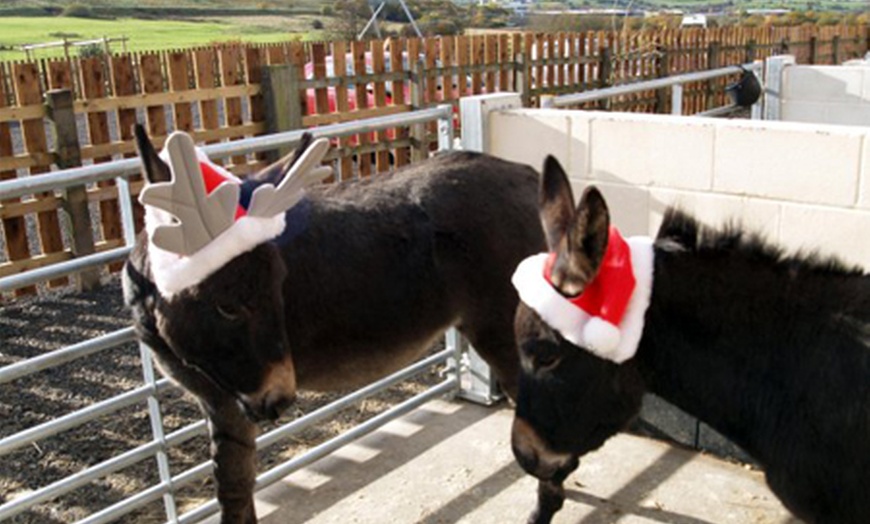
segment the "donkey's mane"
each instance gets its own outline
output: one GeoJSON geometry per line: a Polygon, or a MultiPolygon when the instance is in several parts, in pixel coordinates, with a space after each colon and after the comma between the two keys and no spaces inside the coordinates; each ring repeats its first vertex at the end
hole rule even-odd
{"type": "Polygon", "coordinates": [[[665,245],[669,242],[677,244],[679,249],[699,253],[739,253],[748,258],[767,261],[787,269],[824,273],[833,273],[843,275],[864,275],[864,270],[860,266],[847,264],[837,257],[820,253],[819,251],[800,251],[792,253],[773,245],[757,232],[747,231],[739,221],[731,221],[719,228],[707,226],[686,212],[676,207],[669,207],[666,211],[656,239],[658,245],[665,245]]]}

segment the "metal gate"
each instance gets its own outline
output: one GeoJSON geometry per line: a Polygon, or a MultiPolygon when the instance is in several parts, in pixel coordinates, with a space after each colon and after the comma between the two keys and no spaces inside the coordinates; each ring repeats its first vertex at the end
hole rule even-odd
{"type": "MultiPolygon", "coordinates": [[[[200,420],[169,433],[165,431],[157,394],[171,386],[167,379],[156,376],[149,351],[140,346],[143,385],[73,412],[0,439],[0,457],[130,406],[146,402],[152,430],[151,441],[40,488],[17,497],[0,506],[0,521],[13,517],[44,502],[65,494],[112,473],[145,460],[155,460],[160,479],[158,483],[89,515],[78,523],[96,524],[114,521],[149,503],[162,499],[168,523],[194,523],[217,512],[217,502],[213,499],[179,516],[175,496],[177,490],[212,474],[213,462],[207,461],[181,472],[170,472],[167,450],[207,432],[206,421],[200,420]]],[[[331,416],[341,410],[435,366],[447,366],[447,371],[440,383],[394,406],[346,432],[262,473],[257,479],[256,489],[261,489],[434,398],[453,393],[474,400],[491,401],[490,386],[478,378],[488,375],[454,329],[446,333],[445,348],[404,369],[262,435],[257,440],[258,449],[269,447],[331,416]]],[[[139,160],[134,158],[13,180],[0,183],[0,201],[110,179],[116,179],[119,191],[126,246],[28,272],[0,279],[0,293],[125,259],[134,243],[133,211],[127,177],[139,171],[139,160]]],[[[135,341],[134,328],[129,327],[0,368],[0,386],[12,387],[13,381],[135,341]]],[[[312,129],[314,136],[341,137],[401,126],[418,125],[437,120],[440,150],[451,149],[453,142],[452,109],[449,104],[430,109],[312,129]]],[[[279,148],[299,142],[303,131],[295,131],[203,147],[211,158],[221,158],[279,148]]]]}

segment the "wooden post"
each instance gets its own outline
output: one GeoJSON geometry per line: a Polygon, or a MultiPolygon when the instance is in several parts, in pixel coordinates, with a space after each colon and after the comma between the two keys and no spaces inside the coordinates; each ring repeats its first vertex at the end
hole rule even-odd
{"type": "Polygon", "coordinates": [[[524,53],[517,53],[515,56],[515,67],[514,71],[515,87],[516,92],[520,95],[523,107],[530,107],[531,103],[531,98],[529,86],[529,72],[524,53]]]}
{"type": "MultiPolygon", "coordinates": [[[[707,52],[707,68],[711,70],[719,68],[720,43],[716,42],[712,42],[708,45],[707,52]]],[[[704,110],[708,110],[716,106],[715,96],[716,90],[715,91],[716,84],[721,82],[717,79],[712,79],[707,81],[706,86],[706,93],[704,110]]]]}
{"type": "MultiPolygon", "coordinates": [[[[417,59],[413,64],[413,71],[411,87],[411,103],[414,110],[422,109],[424,106],[424,79],[425,63],[423,59],[417,59]]],[[[414,162],[428,158],[428,146],[425,135],[425,125],[421,124],[416,124],[411,127],[411,140],[412,144],[411,153],[411,161],[414,162]]]]}
{"type": "MultiPolygon", "coordinates": [[[[300,103],[298,80],[298,73],[294,64],[281,64],[263,67],[262,76],[262,93],[265,105],[266,125],[269,133],[275,133],[302,128],[302,109],[300,103]]],[[[292,151],[291,147],[284,147],[270,154],[269,161],[274,161],[292,151]]]]}
{"type": "MultiPolygon", "coordinates": [[[[669,75],[669,57],[667,48],[660,44],[657,44],[657,60],[655,65],[656,69],[655,74],[657,78],[663,78],[669,75]]],[[[663,88],[656,90],[655,112],[659,114],[668,114],[668,97],[667,88],[663,88]]]]}
{"type": "Polygon", "coordinates": [[[839,62],[839,54],[840,36],[835,34],[832,38],[832,65],[837,65],[839,62]]]}
{"type": "Polygon", "coordinates": [[[756,51],[756,44],[755,40],[751,40],[746,44],[745,61],[747,63],[755,61],[756,51]]]}
{"type": "MultiPolygon", "coordinates": [[[[609,47],[600,48],[599,61],[599,69],[598,88],[603,89],[609,87],[611,83],[610,79],[612,72],[612,53],[609,47]]],[[[608,110],[610,103],[610,99],[603,99],[598,102],[598,108],[602,110],[608,110]]]]}
{"type": "Polygon", "coordinates": [[[817,39],[814,35],[809,38],[809,43],[808,64],[812,65],[816,64],[817,56],[817,39]]]}
{"type": "MultiPolygon", "coordinates": [[[[73,109],[73,97],[70,89],[51,90],[46,94],[48,117],[56,143],[56,163],[60,169],[64,169],[81,166],[81,153],[75,116],[73,109]]],[[[61,211],[66,214],[71,227],[72,251],[74,257],[81,257],[95,253],[95,246],[89,208],[87,191],[84,185],[67,188],[62,198],[61,211]]],[[[99,286],[99,269],[93,268],[82,272],[78,275],[80,290],[87,291],[99,286]]]]}

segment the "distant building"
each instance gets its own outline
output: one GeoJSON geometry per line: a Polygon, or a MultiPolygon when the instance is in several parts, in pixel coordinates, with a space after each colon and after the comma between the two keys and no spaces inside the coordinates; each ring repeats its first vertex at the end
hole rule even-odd
{"type": "Polygon", "coordinates": [[[698,27],[707,28],[707,16],[703,14],[690,14],[682,16],[681,27],[698,27]]]}

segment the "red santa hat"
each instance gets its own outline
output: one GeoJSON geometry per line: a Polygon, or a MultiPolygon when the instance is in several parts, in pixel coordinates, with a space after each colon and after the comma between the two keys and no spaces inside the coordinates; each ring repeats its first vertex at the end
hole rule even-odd
{"type": "Polygon", "coordinates": [[[553,287],[550,277],[556,253],[540,253],[522,261],[513,275],[512,281],[522,301],[539,314],[542,320],[573,344],[606,359],[619,363],[626,361],[635,354],[643,329],[644,314],[649,304],[652,287],[653,259],[652,239],[645,237],[632,237],[625,240],[616,228],[611,226],[605,254],[596,277],[586,285],[582,293],[576,297],[566,298],[553,287]]]}

